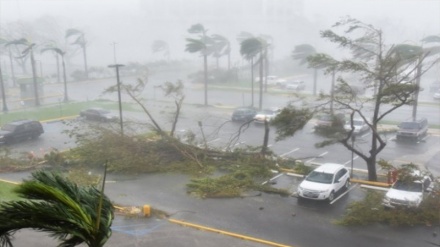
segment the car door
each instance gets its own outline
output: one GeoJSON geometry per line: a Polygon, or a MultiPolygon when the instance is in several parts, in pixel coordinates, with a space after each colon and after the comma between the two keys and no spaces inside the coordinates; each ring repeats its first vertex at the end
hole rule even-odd
{"type": "Polygon", "coordinates": [[[347,170],[343,168],[337,172],[335,176],[334,186],[335,191],[339,191],[340,189],[344,187],[346,181],[345,176],[347,174],[347,170]]]}

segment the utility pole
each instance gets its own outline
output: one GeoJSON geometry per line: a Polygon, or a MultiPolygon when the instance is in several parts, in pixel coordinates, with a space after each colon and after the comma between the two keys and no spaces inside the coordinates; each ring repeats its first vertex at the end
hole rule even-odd
{"type": "Polygon", "coordinates": [[[119,112],[120,124],[121,133],[122,137],[124,134],[123,129],[123,125],[122,108],[121,97],[120,80],[119,71],[119,67],[123,67],[125,65],[119,64],[108,65],[109,68],[115,68],[116,70],[117,85],[118,93],[119,112]]]}

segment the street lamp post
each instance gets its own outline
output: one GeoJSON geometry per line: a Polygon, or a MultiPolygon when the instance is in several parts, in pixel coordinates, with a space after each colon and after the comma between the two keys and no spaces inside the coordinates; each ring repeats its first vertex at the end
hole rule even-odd
{"type": "Polygon", "coordinates": [[[121,97],[120,81],[119,72],[119,67],[123,67],[125,65],[119,64],[112,64],[114,65],[109,65],[108,67],[117,69],[116,70],[117,86],[118,91],[118,95],[119,111],[120,125],[121,133],[122,137],[124,135],[123,126],[122,108],[121,97]]]}

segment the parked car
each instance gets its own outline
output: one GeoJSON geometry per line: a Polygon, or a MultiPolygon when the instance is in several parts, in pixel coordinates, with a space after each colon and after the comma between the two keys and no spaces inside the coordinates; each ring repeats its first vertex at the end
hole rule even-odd
{"type": "Polygon", "coordinates": [[[332,114],[323,114],[319,116],[314,126],[315,132],[319,132],[327,130],[334,128],[336,129],[343,128],[345,123],[345,115],[341,113],[330,115],[332,114]]]}
{"type": "Polygon", "coordinates": [[[88,120],[98,121],[109,122],[113,122],[118,121],[119,117],[113,114],[109,111],[101,108],[90,108],[80,112],[80,117],[82,117],[88,120]]]}
{"type": "Polygon", "coordinates": [[[345,165],[331,163],[327,163],[322,165],[310,172],[300,184],[298,187],[297,195],[298,194],[298,199],[303,198],[315,200],[327,200],[331,201],[334,200],[336,194],[341,191],[349,188],[350,184],[350,177],[348,169],[343,166],[345,165]]]}
{"type": "Polygon", "coordinates": [[[253,120],[253,119],[257,113],[257,109],[253,107],[239,107],[233,110],[232,117],[231,116],[232,121],[236,121],[245,122],[253,120]]]}
{"type": "MultiPolygon", "coordinates": [[[[361,134],[369,130],[369,127],[363,118],[354,118],[353,121],[353,126],[354,128],[353,133],[357,135],[357,134],[361,134]]],[[[347,131],[351,131],[352,128],[350,119],[348,120],[344,126],[344,129],[347,131]]]]}
{"type": "Polygon", "coordinates": [[[265,120],[266,120],[269,122],[273,119],[281,112],[281,108],[276,107],[272,107],[274,108],[265,109],[262,111],[257,112],[257,113],[254,118],[255,123],[260,124],[264,124],[265,120]]]}
{"type": "Polygon", "coordinates": [[[284,87],[287,90],[293,90],[298,91],[303,90],[305,89],[305,85],[304,81],[300,81],[299,80],[295,81],[291,81],[286,83],[284,87]]]}
{"type": "Polygon", "coordinates": [[[430,84],[430,92],[435,92],[440,90],[440,81],[436,81],[430,84]]]}
{"type": "Polygon", "coordinates": [[[439,89],[433,94],[433,98],[439,100],[440,100],[440,89],[439,89]]]}
{"type": "MultiPolygon", "coordinates": [[[[273,75],[269,75],[266,77],[267,79],[267,85],[272,86],[281,86],[286,83],[286,80],[278,77],[278,76],[273,75]]],[[[254,81],[258,83],[260,81],[259,77],[256,77],[254,81]]],[[[265,78],[263,77],[263,84],[265,78]]]]}
{"type": "Polygon", "coordinates": [[[10,144],[15,142],[24,141],[30,139],[35,139],[45,132],[42,125],[39,121],[31,120],[20,120],[8,123],[2,126],[0,132],[0,144],[10,144]]]}
{"type": "Polygon", "coordinates": [[[398,126],[398,130],[396,135],[396,139],[399,140],[405,140],[418,141],[422,139],[427,135],[428,127],[428,122],[426,118],[422,118],[415,121],[410,120],[408,121],[401,122],[398,126]]]}
{"type": "Polygon", "coordinates": [[[425,196],[431,192],[434,184],[431,176],[427,175],[421,175],[421,172],[417,170],[413,174],[412,179],[396,180],[387,192],[383,199],[382,204],[385,208],[393,208],[400,207],[411,208],[415,208],[419,207],[425,196]]]}

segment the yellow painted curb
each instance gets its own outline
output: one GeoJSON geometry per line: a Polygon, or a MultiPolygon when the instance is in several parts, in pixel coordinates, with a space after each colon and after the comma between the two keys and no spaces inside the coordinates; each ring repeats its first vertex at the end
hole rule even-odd
{"type": "Polygon", "coordinates": [[[8,183],[16,185],[20,184],[20,183],[7,180],[0,179],[1,183],[2,182],[8,183]]]}
{"type": "Polygon", "coordinates": [[[382,182],[378,182],[362,180],[354,179],[349,180],[354,183],[365,184],[374,186],[385,187],[390,187],[391,185],[387,183],[382,182]]]}
{"type": "Polygon", "coordinates": [[[170,222],[178,224],[184,226],[192,227],[201,230],[210,231],[208,232],[213,232],[225,235],[242,239],[256,242],[264,244],[271,246],[282,247],[293,247],[291,246],[277,243],[256,238],[238,234],[221,230],[213,228],[203,226],[178,220],[173,219],[169,219],[170,222]]]}

